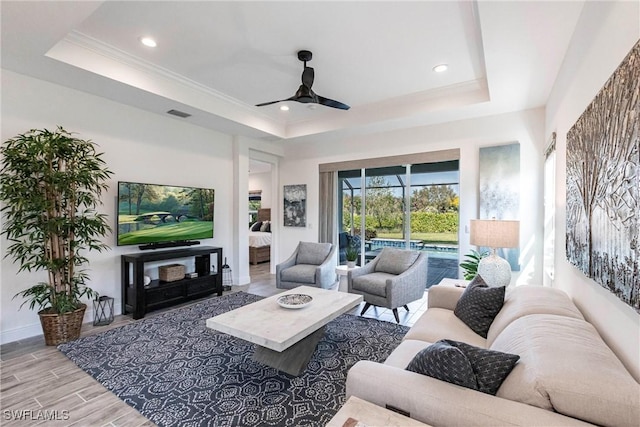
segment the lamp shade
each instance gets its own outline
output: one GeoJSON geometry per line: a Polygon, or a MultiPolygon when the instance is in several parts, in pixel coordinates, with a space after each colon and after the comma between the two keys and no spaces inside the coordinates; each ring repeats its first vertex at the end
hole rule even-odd
{"type": "Polygon", "coordinates": [[[470,244],[478,246],[483,246],[491,248],[509,248],[518,247],[519,243],[519,221],[513,220],[493,220],[471,220],[470,235],[470,244]]]}

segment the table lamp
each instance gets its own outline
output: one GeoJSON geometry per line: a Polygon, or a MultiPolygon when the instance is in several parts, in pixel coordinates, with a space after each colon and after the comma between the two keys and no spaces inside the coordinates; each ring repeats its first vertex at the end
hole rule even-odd
{"type": "Polygon", "coordinates": [[[487,257],[482,258],[479,262],[477,272],[489,286],[505,286],[509,285],[511,277],[511,270],[510,263],[496,254],[496,248],[509,248],[518,247],[519,243],[519,221],[511,220],[492,220],[471,220],[470,237],[470,244],[478,246],[483,246],[491,248],[491,254],[487,257]]]}

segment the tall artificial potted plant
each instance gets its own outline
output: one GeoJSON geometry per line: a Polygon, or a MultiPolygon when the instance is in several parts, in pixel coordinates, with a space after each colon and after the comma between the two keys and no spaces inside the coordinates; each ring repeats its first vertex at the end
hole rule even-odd
{"type": "Polygon", "coordinates": [[[29,309],[38,308],[46,344],[55,345],[78,338],[86,306],[80,299],[84,297],[93,298],[98,294],[87,286],[88,275],[83,267],[87,265],[86,250],[102,251],[109,248],[99,240],[110,231],[106,216],[96,211],[102,192],[107,189],[106,180],[112,175],[92,141],[77,138],[59,126],[55,131],[33,129],[4,142],[0,148],[1,161],[0,178],[0,199],[3,203],[1,210],[4,216],[2,230],[9,242],[5,255],[19,265],[19,272],[47,270],[49,280],[34,285],[16,295],[26,299],[21,306],[29,302],[29,309]]]}

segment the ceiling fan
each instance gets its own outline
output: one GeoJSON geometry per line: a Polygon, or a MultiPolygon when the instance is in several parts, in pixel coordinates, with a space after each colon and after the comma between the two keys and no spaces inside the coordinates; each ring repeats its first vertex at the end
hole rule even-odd
{"type": "Polygon", "coordinates": [[[307,67],[307,62],[312,59],[312,52],[306,50],[302,50],[297,53],[299,61],[304,62],[304,67],[302,75],[302,83],[295,94],[291,97],[286,99],[258,104],[256,105],[257,107],[269,105],[280,102],[287,101],[296,101],[302,103],[313,103],[344,110],[348,110],[350,106],[340,102],[317,95],[311,88],[314,80],[314,69],[310,67],[307,67]]]}

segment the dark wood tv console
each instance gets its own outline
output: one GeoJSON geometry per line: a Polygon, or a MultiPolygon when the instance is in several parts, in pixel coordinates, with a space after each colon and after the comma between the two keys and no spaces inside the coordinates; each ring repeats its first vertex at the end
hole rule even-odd
{"type": "Polygon", "coordinates": [[[222,248],[206,246],[160,251],[143,252],[121,255],[121,264],[122,314],[132,314],[133,319],[143,318],[146,313],[155,310],[216,293],[220,297],[223,291],[222,280],[222,248]],[[198,276],[194,278],[186,278],[170,282],[165,282],[158,280],[153,280],[148,286],[144,287],[144,263],[191,257],[195,257],[195,268],[198,276]],[[211,263],[215,262],[215,272],[211,272],[211,263]],[[216,254],[215,261],[210,259],[212,254],[216,254]]]}

